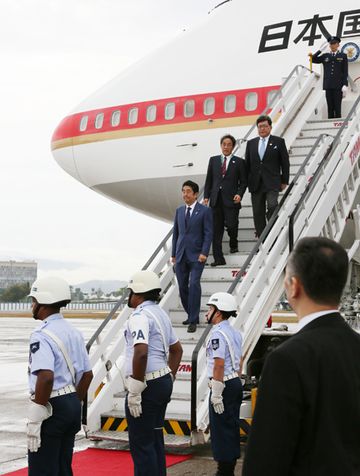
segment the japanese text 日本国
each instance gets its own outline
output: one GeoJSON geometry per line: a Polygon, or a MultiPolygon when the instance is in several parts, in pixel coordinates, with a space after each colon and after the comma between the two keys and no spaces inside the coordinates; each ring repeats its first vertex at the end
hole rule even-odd
{"type": "MultiPolygon", "coordinates": [[[[281,22],[264,27],[260,41],[258,52],[262,53],[284,49],[288,48],[290,40],[296,44],[300,42],[306,42],[308,46],[313,46],[316,41],[329,37],[333,32],[333,23],[328,23],[334,20],[334,15],[329,15],[321,16],[316,13],[313,17],[295,22],[293,20],[281,22]]],[[[360,9],[348,11],[340,12],[338,19],[337,26],[336,35],[342,38],[360,36],[360,9]]]]}

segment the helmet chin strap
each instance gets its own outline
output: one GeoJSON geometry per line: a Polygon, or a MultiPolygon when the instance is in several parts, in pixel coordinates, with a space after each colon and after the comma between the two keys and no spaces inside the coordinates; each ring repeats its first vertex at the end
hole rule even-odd
{"type": "Polygon", "coordinates": [[[32,312],[33,316],[33,317],[35,320],[39,320],[38,313],[40,309],[41,305],[42,304],[36,303],[35,307],[34,307],[32,312]]]}
{"type": "Polygon", "coordinates": [[[131,306],[131,301],[133,294],[134,294],[132,289],[130,287],[128,299],[128,304],[127,302],[128,307],[133,308],[132,304],[131,306]]]}
{"type": "Polygon", "coordinates": [[[210,318],[208,319],[207,323],[210,324],[212,323],[212,320],[217,311],[217,309],[214,309],[212,314],[210,318]]]}

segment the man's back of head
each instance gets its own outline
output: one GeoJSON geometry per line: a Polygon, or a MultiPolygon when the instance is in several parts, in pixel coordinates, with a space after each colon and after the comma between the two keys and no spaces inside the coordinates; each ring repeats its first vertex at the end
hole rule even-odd
{"type": "Polygon", "coordinates": [[[347,280],[348,270],[348,257],[346,252],[343,247],[334,241],[323,237],[307,237],[298,241],[290,256],[287,264],[285,286],[287,285],[287,280],[295,278],[299,281],[308,299],[319,305],[334,307],[338,306],[347,280]]]}

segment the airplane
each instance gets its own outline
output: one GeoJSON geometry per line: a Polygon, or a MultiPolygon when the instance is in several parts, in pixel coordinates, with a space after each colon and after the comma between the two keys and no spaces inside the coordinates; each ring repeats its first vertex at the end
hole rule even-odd
{"type": "MultiPolygon", "coordinates": [[[[341,3],[330,0],[320,7],[316,4],[297,2],[279,2],[276,9],[272,2],[258,2],[255,8],[244,8],[244,3],[239,0],[226,0],[213,9],[203,21],[121,73],[111,81],[79,104],[74,111],[62,120],[54,132],[51,142],[53,157],[65,171],[89,188],[127,206],[160,219],[171,220],[179,201],[182,182],[190,178],[203,186],[209,157],[218,153],[220,137],[229,132],[238,139],[242,137],[274,96],[285,78],[296,64],[309,65],[308,52],[315,52],[328,36],[336,34],[342,38],[341,49],[347,52],[356,72],[354,82],[360,84],[360,8],[354,0],[345,0],[341,3]]],[[[314,65],[314,70],[321,72],[321,65],[314,65]]]]}

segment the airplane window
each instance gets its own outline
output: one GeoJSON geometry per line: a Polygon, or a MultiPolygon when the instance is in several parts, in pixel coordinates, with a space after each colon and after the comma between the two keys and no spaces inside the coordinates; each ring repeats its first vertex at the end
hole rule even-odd
{"type": "Polygon", "coordinates": [[[215,108],[215,99],[211,97],[205,100],[204,103],[203,111],[205,115],[210,115],[214,114],[215,108]]]}
{"type": "Polygon", "coordinates": [[[225,97],[224,104],[224,109],[225,113],[231,113],[235,111],[236,107],[236,96],[234,95],[228,95],[225,97]]]}
{"type": "Polygon", "coordinates": [[[111,118],[111,126],[114,127],[118,126],[120,123],[120,111],[118,110],[114,111],[113,112],[111,118]]]}
{"type": "Polygon", "coordinates": [[[103,125],[104,115],[104,113],[100,113],[96,115],[95,122],[95,128],[97,129],[101,129],[103,125]]]}
{"type": "Polygon", "coordinates": [[[80,131],[85,131],[87,127],[88,121],[88,117],[87,115],[82,117],[80,123],[80,128],[79,126],[80,131]]]}
{"type": "Polygon", "coordinates": [[[184,117],[189,118],[193,116],[195,112],[195,101],[193,100],[187,100],[184,104],[184,117]]]}
{"type": "Polygon", "coordinates": [[[147,122],[154,122],[156,119],[156,115],[157,109],[155,105],[151,105],[147,107],[146,118],[147,122]]]}
{"type": "Polygon", "coordinates": [[[131,108],[128,113],[128,123],[131,124],[135,124],[137,122],[138,118],[138,108],[131,108]]]}
{"type": "Polygon", "coordinates": [[[245,109],[248,111],[252,111],[256,109],[258,105],[258,94],[254,92],[253,92],[246,94],[245,103],[245,109]]]}
{"type": "Polygon", "coordinates": [[[165,118],[166,120],[170,120],[174,118],[175,116],[175,103],[171,102],[172,103],[167,103],[165,107],[165,118]]]}
{"type": "Polygon", "coordinates": [[[276,95],[278,91],[276,90],[271,90],[273,91],[269,91],[267,95],[267,105],[269,105],[276,95]]]}

